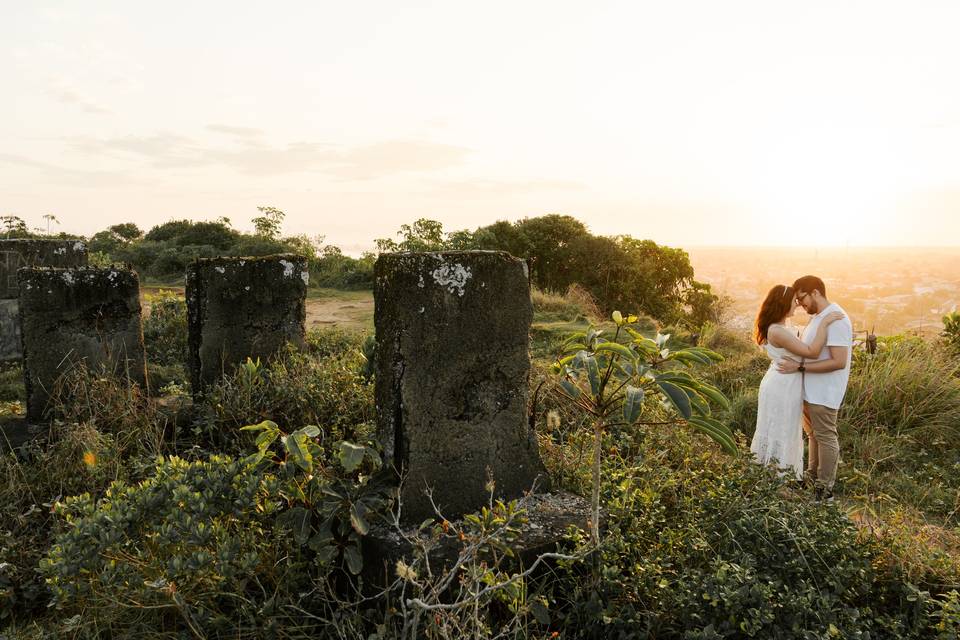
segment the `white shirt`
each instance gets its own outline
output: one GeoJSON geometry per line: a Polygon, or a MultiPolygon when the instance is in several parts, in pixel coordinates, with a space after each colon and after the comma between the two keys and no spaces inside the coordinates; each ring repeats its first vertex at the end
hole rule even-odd
{"type": "Polygon", "coordinates": [[[822,405],[835,410],[840,407],[848,384],[852,354],[853,333],[851,321],[845,311],[837,303],[832,303],[812,317],[802,334],[801,340],[808,345],[813,342],[822,319],[831,312],[838,311],[844,314],[843,318],[834,322],[828,327],[826,343],[817,360],[829,359],[829,346],[847,347],[847,359],[844,368],[829,372],[817,373],[807,371],[804,375],[803,392],[803,400],[811,404],[822,405]]]}

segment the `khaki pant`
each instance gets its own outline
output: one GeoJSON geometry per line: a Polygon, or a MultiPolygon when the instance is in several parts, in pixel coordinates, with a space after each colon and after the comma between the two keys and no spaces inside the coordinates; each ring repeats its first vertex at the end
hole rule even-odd
{"type": "Polygon", "coordinates": [[[808,439],[808,460],[807,469],[808,473],[816,482],[816,486],[832,490],[836,477],[840,450],[837,433],[837,419],[838,411],[822,405],[810,404],[804,401],[803,422],[803,427],[808,439]]]}

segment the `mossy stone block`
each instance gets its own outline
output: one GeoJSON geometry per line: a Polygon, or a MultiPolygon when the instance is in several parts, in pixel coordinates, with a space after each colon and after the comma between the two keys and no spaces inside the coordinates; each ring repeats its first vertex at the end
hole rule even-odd
{"type": "Polygon", "coordinates": [[[401,494],[404,521],[417,522],[435,514],[424,489],[431,488],[436,505],[450,518],[475,510],[488,502],[490,480],[496,496],[513,497],[531,489],[536,482],[540,490],[546,489],[548,481],[528,418],[529,334],[532,312],[527,263],[504,252],[474,251],[462,252],[381,254],[375,265],[376,395],[379,435],[384,447],[385,462],[404,476],[401,494]]]}
{"type": "Polygon", "coordinates": [[[223,257],[197,260],[188,266],[186,273],[186,295],[188,319],[188,337],[189,365],[194,393],[199,395],[208,386],[233,371],[248,358],[266,361],[290,343],[300,348],[305,345],[306,293],[309,278],[307,260],[302,256],[284,254],[261,257],[223,257]]]}
{"type": "Polygon", "coordinates": [[[18,270],[19,305],[23,350],[23,366],[27,397],[27,415],[29,420],[41,420],[59,377],[69,369],[82,363],[94,371],[105,370],[146,387],[146,371],[139,294],[139,280],[136,272],[122,268],[69,268],[31,267],[18,270]]]}

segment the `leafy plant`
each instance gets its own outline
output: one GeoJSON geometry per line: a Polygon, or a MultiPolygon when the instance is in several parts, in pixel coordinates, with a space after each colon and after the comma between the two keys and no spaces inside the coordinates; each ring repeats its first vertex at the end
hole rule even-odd
{"type": "Polygon", "coordinates": [[[561,393],[571,403],[592,417],[594,438],[593,453],[592,510],[591,533],[594,544],[599,544],[599,501],[602,443],[603,433],[616,427],[629,427],[644,423],[640,421],[647,392],[659,394],[673,409],[678,418],[670,423],[684,423],[712,438],[730,453],[735,454],[737,450],[732,434],[726,426],[710,416],[710,402],[729,408],[728,401],[717,388],[676,367],[711,363],[722,359],[718,354],[702,347],[690,347],[672,351],[666,347],[669,335],[657,335],[655,340],[646,337],[632,327],[638,318],[634,316],[625,317],[617,310],[611,315],[617,329],[611,341],[603,339],[601,330],[593,329],[568,337],[565,351],[574,353],[558,359],[553,372],[563,377],[560,385],[561,393]],[[625,333],[629,341],[623,344],[620,339],[625,333]]]}

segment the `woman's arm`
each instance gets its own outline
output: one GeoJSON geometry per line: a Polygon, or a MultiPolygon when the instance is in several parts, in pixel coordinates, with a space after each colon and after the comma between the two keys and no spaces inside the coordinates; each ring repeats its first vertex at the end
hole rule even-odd
{"type": "Polygon", "coordinates": [[[806,344],[784,327],[780,326],[771,326],[768,330],[768,340],[773,346],[784,348],[793,353],[806,358],[818,358],[826,343],[828,326],[843,317],[841,312],[831,312],[821,321],[814,339],[810,345],[806,344]]]}

